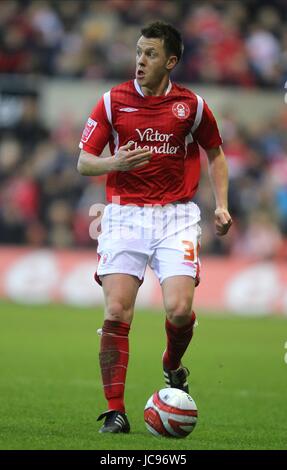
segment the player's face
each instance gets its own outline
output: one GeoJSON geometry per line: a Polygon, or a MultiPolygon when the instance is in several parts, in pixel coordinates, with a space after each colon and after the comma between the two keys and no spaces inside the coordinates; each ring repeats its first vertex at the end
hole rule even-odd
{"type": "Polygon", "coordinates": [[[148,87],[152,88],[162,81],[163,77],[167,75],[170,72],[177,62],[176,56],[167,57],[163,42],[164,41],[158,38],[146,38],[141,36],[137,44],[136,55],[136,78],[140,85],[144,87],[148,87]]]}

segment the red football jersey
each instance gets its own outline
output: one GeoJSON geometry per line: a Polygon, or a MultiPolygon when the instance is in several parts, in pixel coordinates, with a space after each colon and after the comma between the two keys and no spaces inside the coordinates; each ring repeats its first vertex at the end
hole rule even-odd
{"type": "Polygon", "coordinates": [[[174,83],[170,83],[164,96],[145,96],[136,80],[132,80],[114,87],[110,91],[106,92],[93,110],[87,122],[81,139],[80,148],[98,157],[108,142],[111,154],[114,155],[118,148],[133,140],[134,146],[130,149],[146,147],[152,151],[152,159],[145,167],[129,171],[109,173],[107,179],[107,199],[110,203],[113,196],[120,196],[120,204],[136,204],[141,206],[145,204],[158,204],[163,205],[177,201],[185,202],[191,200],[197,190],[200,174],[200,164],[199,143],[205,150],[221,145],[222,141],[215,118],[205,102],[202,98],[189,90],[174,83]]]}

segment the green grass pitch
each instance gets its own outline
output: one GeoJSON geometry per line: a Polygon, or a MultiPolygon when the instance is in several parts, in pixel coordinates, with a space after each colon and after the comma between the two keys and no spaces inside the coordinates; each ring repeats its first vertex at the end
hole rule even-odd
{"type": "Polygon", "coordinates": [[[157,450],[230,449],[287,449],[287,365],[284,360],[287,337],[287,320],[283,318],[249,318],[224,315],[199,315],[199,325],[196,329],[192,344],[185,356],[184,363],[191,369],[190,392],[199,408],[199,419],[194,432],[185,439],[157,438],[147,432],[143,419],[143,410],[148,397],[156,390],[163,388],[161,357],[165,345],[164,324],[164,315],[149,311],[137,311],[130,336],[130,361],[127,379],[126,396],[127,410],[132,429],[129,435],[105,435],[97,434],[100,424],[96,422],[96,416],[107,408],[102,393],[98,363],[99,339],[95,331],[102,325],[102,313],[100,309],[83,309],[59,305],[41,306],[23,306],[2,302],[0,306],[0,449],[80,449],[119,450],[134,449],[157,450]]]}

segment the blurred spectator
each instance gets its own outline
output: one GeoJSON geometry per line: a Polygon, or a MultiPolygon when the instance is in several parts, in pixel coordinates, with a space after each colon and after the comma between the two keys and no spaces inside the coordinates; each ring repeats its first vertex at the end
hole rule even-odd
{"type": "Polygon", "coordinates": [[[262,211],[258,211],[250,214],[248,223],[245,231],[242,236],[238,238],[237,242],[235,242],[231,253],[240,256],[247,256],[256,259],[263,259],[267,260],[276,257],[280,250],[283,242],[283,238],[278,227],[274,222],[272,214],[262,211]]]}
{"type": "Polygon", "coordinates": [[[280,83],[280,72],[279,68],[280,64],[280,58],[281,48],[279,40],[270,32],[255,24],[251,33],[246,42],[248,56],[250,61],[250,64],[255,74],[258,83],[272,84],[280,83]]]}
{"type": "Polygon", "coordinates": [[[59,199],[51,203],[48,210],[48,241],[50,245],[56,248],[60,248],[72,246],[74,241],[72,228],[73,214],[72,208],[70,204],[65,201],[59,199]]]}
{"type": "Polygon", "coordinates": [[[22,144],[25,151],[28,152],[37,144],[48,138],[49,132],[43,124],[39,115],[38,103],[36,97],[25,97],[22,102],[22,114],[20,119],[18,120],[13,129],[13,133],[18,141],[22,144]]]}
{"type": "Polygon", "coordinates": [[[6,178],[13,175],[13,173],[16,169],[20,162],[22,151],[20,143],[11,137],[9,139],[5,138],[0,143],[0,181],[4,182],[6,178]]]}

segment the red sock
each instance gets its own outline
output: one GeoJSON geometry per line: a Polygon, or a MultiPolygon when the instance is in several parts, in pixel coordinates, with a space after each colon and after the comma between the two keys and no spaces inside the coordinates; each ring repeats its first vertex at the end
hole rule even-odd
{"type": "Polygon", "coordinates": [[[167,337],[167,347],[163,357],[163,363],[165,368],[173,370],[177,369],[180,365],[181,360],[192,338],[193,334],[193,328],[196,317],[195,313],[192,312],[191,320],[188,324],[180,327],[173,325],[167,318],[165,325],[167,337]]]}
{"type": "Polygon", "coordinates": [[[102,378],[105,396],[108,402],[108,409],[125,412],[124,399],[124,395],[126,375],[129,356],[129,346],[128,335],[131,326],[127,323],[115,321],[105,320],[102,330],[100,353],[99,355],[102,378]]]}

